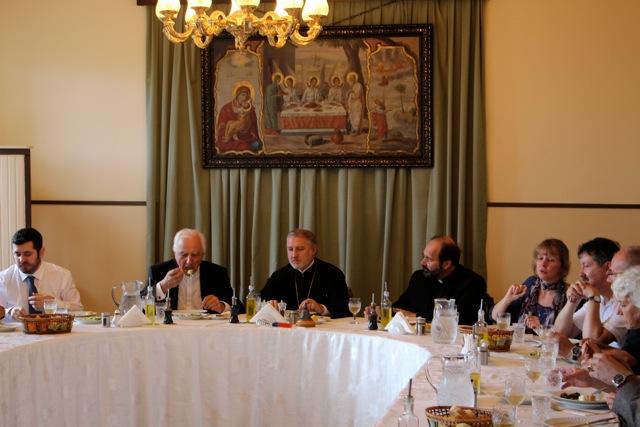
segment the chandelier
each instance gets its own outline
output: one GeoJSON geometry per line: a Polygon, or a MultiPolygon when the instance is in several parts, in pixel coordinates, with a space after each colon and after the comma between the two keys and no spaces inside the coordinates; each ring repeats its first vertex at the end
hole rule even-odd
{"type": "Polygon", "coordinates": [[[228,15],[218,10],[214,10],[207,14],[212,4],[212,0],[188,0],[184,21],[184,31],[180,32],[175,29],[175,22],[180,10],[180,0],[158,0],[156,7],[156,16],[163,22],[163,32],[170,41],[176,43],[185,42],[190,36],[199,48],[206,48],[214,37],[219,35],[224,30],[234,36],[236,49],[244,49],[248,38],[257,33],[266,37],[270,45],[279,48],[284,46],[288,39],[297,46],[304,46],[314,40],[322,30],[321,19],[328,15],[329,6],[326,0],[277,0],[275,9],[266,13],[260,18],[254,14],[261,0],[231,0],[231,8],[228,15]],[[305,35],[300,33],[301,20],[305,22],[308,28],[305,35]]]}

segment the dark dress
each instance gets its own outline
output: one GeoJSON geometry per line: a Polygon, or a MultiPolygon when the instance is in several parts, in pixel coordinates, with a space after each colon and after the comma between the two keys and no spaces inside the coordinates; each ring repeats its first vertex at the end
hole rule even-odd
{"type": "Polygon", "coordinates": [[[260,293],[261,299],[268,301],[272,300],[285,301],[288,309],[297,310],[300,303],[305,299],[310,298],[321,304],[325,305],[333,318],[346,317],[351,315],[348,309],[348,289],[343,272],[336,266],[316,258],[312,266],[303,274],[288,264],[273,273],[260,293]]]}

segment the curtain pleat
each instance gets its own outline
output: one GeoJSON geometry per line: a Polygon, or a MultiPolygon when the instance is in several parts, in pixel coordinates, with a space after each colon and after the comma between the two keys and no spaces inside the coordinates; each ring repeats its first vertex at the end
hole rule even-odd
{"type": "MultiPolygon", "coordinates": [[[[486,209],[486,175],[482,46],[482,0],[415,0],[393,1],[375,0],[330,3],[330,14],[324,24],[348,25],[433,23],[433,118],[434,168],[356,168],[202,169],[200,52],[191,41],[176,46],[165,40],[152,7],[148,13],[147,84],[148,163],[148,262],[154,263],[171,257],[172,237],[179,228],[190,227],[199,228],[208,238],[208,259],[227,267],[237,295],[244,296],[251,277],[260,290],[270,273],[287,262],[284,236],[293,227],[313,229],[319,239],[319,257],[340,266],[354,294],[367,297],[374,291],[378,302],[382,283],[388,280],[393,299],[406,287],[410,273],[418,267],[425,241],[434,234],[450,234],[458,240],[463,250],[463,262],[483,274],[485,270],[486,209]]],[[[268,10],[274,5],[266,4],[263,9],[268,10]]]]}

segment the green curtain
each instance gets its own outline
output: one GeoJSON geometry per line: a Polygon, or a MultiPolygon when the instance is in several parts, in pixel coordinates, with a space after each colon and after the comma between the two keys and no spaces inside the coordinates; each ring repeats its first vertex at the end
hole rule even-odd
{"type": "Polygon", "coordinates": [[[148,169],[148,262],[154,263],[171,257],[172,237],[182,227],[197,227],[209,238],[207,259],[227,267],[237,294],[243,296],[252,275],[259,290],[271,272],[286,263],[285,236],[292,227],[313,229],[319,239],[319,257],[340,266],[355,294],[367,298],[375,291],[378,302],[382,281],[388,281],[392,299],[396,299],[406,286],[411,272],[418,268],[426,239],[436,234],[451,234],[463,248],[463,262],[481,274],[485,272],[486,209],[486,177],[482,37],[482,0],[394,1],[373,0],[330,3],[330,14],[324,25],[356,25],[433,23],[433,116],[434,168],[369,168],[203,169],[201,163],[200,51],[189,41],[178,46],[166,41],[151,6],[148,13],[147,81],[148,169]]]}

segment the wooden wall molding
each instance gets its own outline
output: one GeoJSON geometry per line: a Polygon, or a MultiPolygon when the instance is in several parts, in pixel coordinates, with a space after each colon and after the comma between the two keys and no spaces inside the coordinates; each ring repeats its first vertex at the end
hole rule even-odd
{"type": "Polygon", "coordinates": [[[65,205],[88,206],[146,206],[146,201],[109,201],[87,200],[32,200],[30,204],[37,205],[65,205]]]}
{"type": "Polygon", "coordinates": [[[611,204],[589,203],[543,203],[521,202],[488,202],[486,207],[493,208],[544,208],[567,209],[640,209],[640,204],[611,204]]]}

